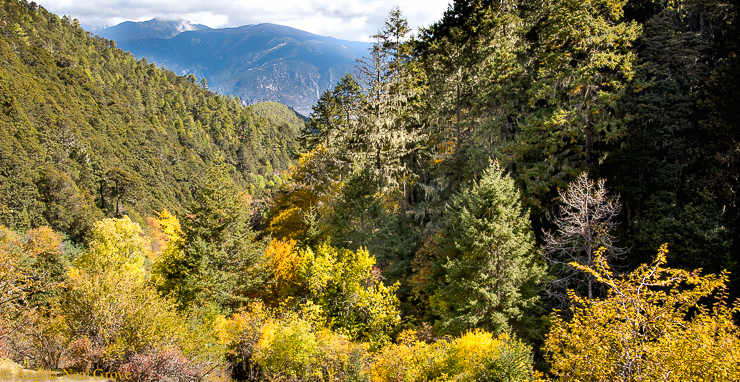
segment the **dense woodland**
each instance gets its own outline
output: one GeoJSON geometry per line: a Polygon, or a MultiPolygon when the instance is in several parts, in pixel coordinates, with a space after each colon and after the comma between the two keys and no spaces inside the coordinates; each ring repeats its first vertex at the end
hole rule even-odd
{"type": "Polygon", "coordinates": [[[164,208],[183,214],[213,163],[225,163],[238,185],[256,195],[266,195],[281,183],[279,174],[290,165],[296,135],[302,120],[282,105],[272,103],[243,108],[238,99],[217,95],[207,90],[207,84],[191,75],[184,78],[115,48],[115,42],[90,36],[73,21],[53,15],[40,8],[15,2],[4,2],[0,15],[3,23],[1,48],[2,108],[0,127],[0,224],[18,230],[47,225],[70,236],[73,241],[82,241],[94,222],[105,217],[129,215],[139,222],[164,208]]]}
{"type": "Polygon", "coordinates": [[[114,42],[88,35],[73,21],[50,14],[33,2],[3,0],[1,34],[3,100],[0,181],[0,356],[32,370],[102,371],[124,381],[251,381],[730,381],[740,379],[740,341],[738,296],[740,127],[736,111],[740,106],[739,3],[716,0],[658,1],[552,0],[454,1],[436,24],[411,32],[399,8],[392,10],[358,69],[322,95],[305,124],[279,104],[242,105],[239,100],[213,94],[193,76],[180,77],[116,49],[114,42]]]}

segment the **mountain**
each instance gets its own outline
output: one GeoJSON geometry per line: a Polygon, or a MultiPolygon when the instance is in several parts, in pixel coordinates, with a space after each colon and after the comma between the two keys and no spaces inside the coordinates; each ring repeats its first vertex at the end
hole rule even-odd
{"type": "Polygon", "coordinates": [[[320,36],[289,27],[272,24],[248,25],[236,28],[212,29],[182,21],[164,21],[155,19],[145,22],[126,22],[97,32],[100,36],[115,40],[119,48],[129,51],[136,56],[166,67],[179,74],[186,75],[192,73],[199,78],[206,78],[209,88],[220,93],[238,96],[246,103],[252,103],[257,100],[270,100],[284,103],[304,115],[308,115],[322,91],[332,88],[345,73],[353,71],[357,59],[362,58],[370,47],[369,43],[338,40],[334,38],[320,36]]]}
{"type": "MultiPolygon", "coordinates": [[[[165,208],[177,214],[186,213],[210,168],[219,162],[224,164],[239,187],[260,198],[282,182],[279,173],[291,166],[297,131],[303,122],[297,114],[283,105],[273,102],[244,106],[233,97],[216,94],[200,86],[193,77],[180,76],[116,48],[112,41],[90,35],[68,17],[60,18],[33,3],[13,0],[0,0],[0,225],[18,230],[47,225],[80,241],[94,222],[105,216],[127,215],[139,222],[165,208]]],[[[149,28],[148,33],[162,29],[149,28]]]]}
{"type": "Polygon", "coordinates": [[[102,37],[118,41],[132,40],[137,39],[165,39],[173,37],[183,32],[190,31],[205,30],[210,28],[204,25],[196,24],[195,25],[183,20],[175,21],[158,19],[157,18],[143,22],[135,22],[127,21],[112,27],[95,32],[102,37]]]}

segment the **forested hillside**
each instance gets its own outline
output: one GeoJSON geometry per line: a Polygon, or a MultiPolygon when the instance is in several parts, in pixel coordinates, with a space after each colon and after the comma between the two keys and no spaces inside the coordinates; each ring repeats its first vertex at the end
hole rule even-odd
{"type": "Polygon", "coordinates": [[[139,62],[30,3],[5,0],[4,52],[5,106],[3,190],[8,195],[0,233],[0,359],[10,359],[13,375],[35,376],[32,371],[103,372],[119,379],[146,381],[647,381],[739,381],[740,349],[738,256],[739,118],[738,3],[720,0],[674,1],[552,0],[454,1],[438,22],[414,35],[397,6],[390,13],[367,57],[331,91],[324,92],[292,142],[289,110],[268,103],[240,109],[237,101],[208,93],[191,77],[179,77],[139,62]],[[48,40],[77,47],[60,64],[46,65],[37,56],[55,63],[48,40]],[[111,61],[127,78],[103,69],[111,61]],[[278,177],[258,178],[288,168],[278,177]],[[46,98],[46,87],[60,93],[46,98]]]}
{"type": "Polygon", "coordinates": [[[117,49],[112,41],[90,36],[75,22],[49,13],[42,8],[12,1],[4,1],[0,15],[2,26],[0,78],[2,109],[0,116],[0,223],[16,230],[47,225],[80,239],[95,221],[106,216],[136,215],[138,221],[164,208],[180,213],[192,202],[194,190],[214,163],[226,163],[239,186],[264,195],[269,184],[275,184],[277,174],[289,167],[297,130],[302,121],[285,107],[274,103],[243,108],[238,99],[216,95],[208,90],[193,76],[178,76],[117,49]]]}
{"type": "Polygon", "coordinates": [[[350,79],[322,97],[301,139],[307,152],[322,143],[339,158],[356,157],[373,170],[381,188],[401,193],[404,216],[423,209],[415,224],[434,228],[450,196],[478,179],[491,160],[500,161],[515,179],[537,230],[554,228],[561,190],[581,173],[606,180],[613,195],[621,195],[620,225],[613,234],[630,253],[625,265],[648,261],[661,241],[672,243],[671,261],[683,267],[717,271],[734,267],[739,252],[737,176],[738,122],[735,113],[738,88],[736,50],[735,8],[728,3],[683,1],[676,4],[644,1],[617,3],[511,2],[457,1],[438,23],[422,31],[419,37],[396,47],[394,39],[407,36],[399,24],[387,27],[390,34],[378,47],[358,87],[350,79]]]}

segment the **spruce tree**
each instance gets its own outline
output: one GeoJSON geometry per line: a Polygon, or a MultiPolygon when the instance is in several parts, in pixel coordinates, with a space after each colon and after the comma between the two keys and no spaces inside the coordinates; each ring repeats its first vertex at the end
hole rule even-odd
{"type": "Polygon", "coordinates": [[[471,328],[483,328],[500,334],[525,318],[527,310],[535,306],[538,300],[539,284],[544,275],[544,266],[539,262],[535,247],[535,241],[528,213],[522,210],[519,193],[513,181],[496,162],[485,171],[480,181],[454,198],[447,208],[446,228],[442,232],[447,259],[443,266],[445,274],[443,282],[432,300],[432,307],[441,318],[440,323],[443,330],[450,333],[459,333],[471,328]]]}

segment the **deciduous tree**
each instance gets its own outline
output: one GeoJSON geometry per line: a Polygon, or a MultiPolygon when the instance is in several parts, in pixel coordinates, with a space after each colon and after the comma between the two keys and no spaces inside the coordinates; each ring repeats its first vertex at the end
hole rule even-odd
{"type": "Polygon", "coordinates": [[[321,308],[321,316],[327,326],[354,339],[366,340],[375,346],[380,346],[390,340],[390,335],[395,326],[400,323],[399,301],[395,294],[398,284],[388,287],[383,284],[379,269],[375,267],[375,260],[364,248],[354,252],[349,250],[334,248],[325,243],[313,249],[307,249],[301,252],[301,261],[299,273],[307,293],[307,299],[321,308]]]}
{"type": "Polygon", "coordinates": [[[592,298],[600,294],[602,289],[590,273],[584,273],[572,265],[573,263],[588,267],[593,266],[596,249],[602,247],[606,249],[602,256],[611,263],[620,258],[626,253],[625,249],[616,246],[613,230],[618,224],[615,219],[619,215],[620,205],[617,199],[608,198],[604,179],[600,180],[596,183],[589,179],[587,173],[583,173],[574,181],[569,184],[565,192],[560,192],[561,200],[560,213],[555,219],[557,233],[545,232],[544,258],[549,262],[551,272],[556,278],[550,282],[547,292],[561,307],[567,304],[567,291],[572,290],[592,298]]]}
{"type": "Polygon", "coordinates": [[[544,345],[547,358],[551,363],[553,376],[560,380],[639,381],[722,381],[737,380],[740,376],[740,332],[732,316],[740,310],[738,305],[728,306],[726,295],[727,274],[701,276],[698,270],[692,272],[664,267],[668,250],[665,244],[652,264],[644,264],[624,277],[617,276],[611,269],[605,256],[606,248],[597,251],[592,265],[571,264],[580,271],[589,274],[597,281],[608,286],[607,295],[603,298],[588,299],[570,292],[572,319],[566,321],[560,314],[553,314],[552,326],[544,345]],[[707,297],[715,297],[717,302],[711,306],[703,303],[707,297]]]}

